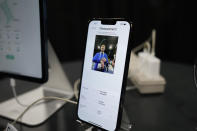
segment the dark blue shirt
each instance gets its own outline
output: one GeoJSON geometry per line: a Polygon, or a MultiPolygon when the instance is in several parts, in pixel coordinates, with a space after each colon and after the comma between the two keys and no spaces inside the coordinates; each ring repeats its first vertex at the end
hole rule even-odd
{"type": "MultiPolygon", "coordinates": [[[[94,69],[95,70],[97,70],[98,65],[103,57],[104,59],[105,57],[106,61],[104,64],[106,65],[108,62],[108,57],[106,53],[99,52],[98,54],[97,52],[93,58],[93,62],[95,62],[94,69]]],[[[105,68],[104,70],[106,70],[105,68]]]]}

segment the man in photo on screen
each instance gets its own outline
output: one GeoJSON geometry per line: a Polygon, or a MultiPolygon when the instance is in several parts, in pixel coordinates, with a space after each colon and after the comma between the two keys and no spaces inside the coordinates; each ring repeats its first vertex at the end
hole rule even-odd
{"type": "Polygon", "coordinates": [[[106,53],[105,52],[105,44],[103,44],[102,43],[100,52],[96,53],[94,57],[93,58],[93,62],[95,63],[94,66],[94,70],[101,71],[102,72],[106,72],[107,70],[108,61],[108,57],[106,53]]]}

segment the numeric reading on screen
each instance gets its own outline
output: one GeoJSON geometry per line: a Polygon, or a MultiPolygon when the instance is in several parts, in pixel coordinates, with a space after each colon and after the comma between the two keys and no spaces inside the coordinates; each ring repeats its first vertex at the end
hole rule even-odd
{"type": "Polygon", "coordinates": [[[90,22],[88,30],[88,34],[86,48],[81,85],[78,113],[79,118],[87,122],[98,126],[108,130],[114,130],[116,127],[119,108],[120,96],[121,94],[123,77],[127,50],[130,28],[129,23],[124,21],[117,21],[115,25],[105,25],[101,24],[101,21],[95,21],[90,22]]]}

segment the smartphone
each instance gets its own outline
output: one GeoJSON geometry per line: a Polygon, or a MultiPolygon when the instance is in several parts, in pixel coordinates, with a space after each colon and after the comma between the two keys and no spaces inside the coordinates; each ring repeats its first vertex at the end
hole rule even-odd
{"type": "Polygon", "coordinates": [[[112,131],[117,129],[120,125],[121,116],[122,108],[122,102],[126,85],[127,76],[128,70],[130,52],[129,39],[131,27],[132,24],[128,21],[123,19],[94,19],[89,22],[87,40],[81,80],[80,87],[78,104],[77,113],[78,119],[83,122],[91,124],[99,128],[112,131]]]}

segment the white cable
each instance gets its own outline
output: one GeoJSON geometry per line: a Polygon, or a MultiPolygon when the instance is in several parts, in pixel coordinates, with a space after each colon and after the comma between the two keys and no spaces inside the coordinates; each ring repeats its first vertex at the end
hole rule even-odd
{"type": "Polygon", "coordinates": [[[154,56],[155,56],[155,52],[156,38],[156,30],[154,28],[152,31],[152,48],[151,55],[154,56]]]}
{"type": "Polygon", "coordinates": [[[16,92],[16,88],[14,87],[16,87],[16,83],[15,79],[11,78],[10,79],[10,85],[12,89],[12,92],[17,103],[20,105],[24,107],[27,107],[29,105],[26,105],[20,102],[20,100],[19,100],[16,92]]]}
{"type": "MultiPolygon", "coordinates": [[[[75,104],[77,104],[77,102],[67,99],[63,98],[55,97],[52,96],[48,97],[44,97],[37,100],[31,104],[30,105],[26,105],[22,103],[18,100],[18,98],[15,87],[16,87],[16,83],[15,79],[11,78],[10,81],[10,86],[12,87],[12,91],[15,99],[18,104],[24,107],[26,107],[26,109],[19,115],[17,119],[12,122],[12,125],[14,125],[27,111],[33,106],[39,102],[43,100],[60,100],[68,102],[75,104]]],[[[74,88],[74,93],[77,100],[78,98],[78,89],[77,87],[80,82],[80,79],[78,79],[75,81],[74,88]]]]}
{"type": "Polygon", "coordinates": [[[197,81],[196,78],[197,80],[196,75],[196,65],[194,63],[194,80],[196,88],[197,88],[197,81]]]}
{"type": "Polygon", "coordinates": [[[126,91],[134,90],[138,88],[135,86],[127,86],[126,89],[126,91]]]}
{"type": "Polygon", "coordinates": [[[78,91],[78,86],[80,83],[80,78],[78,79],[74,82],[74,94],[76,99],[78,99],[79,89],[78,91]]]}
{"type": "Polygon", "coordinates": [[[63,98],[56,97],[50,96],[52,97],[44,97],[39,99],[35,101],[26,108],[15,120],[11,123],[12,125],[16,124],[17,121],[22,118],[25,113],[32,107],[39,102],[43,100],[59,100],[67,102],[74,104],[77,104],[77,102],[67,99],[63,98]]]}
{"type": "MultiPolygon", "coordinates": [[[[10,81],[10,86],[12,87],[12,91],[15,99],[18,104],[24,107],[26,107],[26,109],[11,123],[13,125],[21,118],[22,118],[25,113],[32,107],[41,101],[46,100],[61,100],[67,102],[69,102],[73,104],[77,104],[77,102],[67,99],[63,98],[50,96],[51,97],[44,97],[39,99],[35,101],[31,104],[30,105],[26,105],[20,102],[17,95],[15,87],[16,87],[16,83],[15,79],[11,78],[10,81]]],[[[78,91],[77,87],[80,82],[80,79],[79,79],[77,80],[76,80],[74,85],[75,89],[74,91],[76,99],[78,99],[78,91]]]]}
{"type": "Polygon", "coordinates": [[[148,42],[147,40],[144,44],[143,51],[146,52],[150,53],[151,52],[151,48],[149,40],[148,42]]]}
{"type": "Polygon", "coordinates": [[[153,28],[151,36],[144,42],[133,49],[132,52],[136,53],[138,51],[142,49],[147,49],[149,53],[150,52],[151,54],[151,55],[155,56],[155,52],[156,38],[156,30],[154,29],[153,28]],[[152,48],[151,46],[151,52],[150,49],[150,42],[152,39],[152,46],[151,44],[152,48]]]}
{"type": "MultiPolygon", "coordinates": [[[[18,120],[22,118],[25,113],[32,107],[41,101],[46,100],[59,100],[67,102],[74,104],[77,104],[77,102],[67,99],[63,98],[50,96],[51,97],[44,97],[37,100],[33,102],[33,103],[26,107],[26,108],[14,121],[10,124],[15,125],[18,120]]],[[[19,102],[21,101],[18,101],[16,92],[15,87],[16,83],[15,85],[15,81],[14,79],[10,79],[10,84],[13,89],[13,91],[15,98],[19,104],[25,106],[21,103],[19,102]]],[[[77,100],[78,98],[78,87],[77,89],[79,82],[80,84],[80,79],[77,79],[74,84],[74,93],[77,100]]],[[[131,88],[127,88],[127,90],[132,90],[136,88],[137,87],[129,87],[131,88]]]]}

